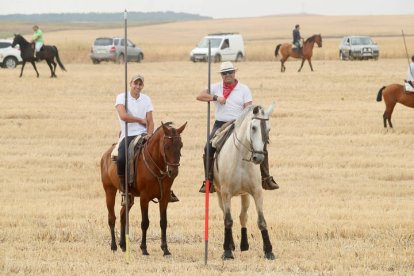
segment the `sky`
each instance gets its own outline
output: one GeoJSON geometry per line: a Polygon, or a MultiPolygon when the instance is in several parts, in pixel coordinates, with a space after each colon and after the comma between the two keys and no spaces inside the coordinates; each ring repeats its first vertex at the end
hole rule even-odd
{"type": "Polygon", "coordinates": [[[414,14],[414,0],[299,0],[116,0],[22,0],[0,0],[0,14],[17,14],[63,13],[114,12],[133,11],[142,12],[167,11],[191,13],[216,18],[227,18],[250,17],[273,15],[294,14],[303,13],[325,15],[381,15],[414,14]]]}

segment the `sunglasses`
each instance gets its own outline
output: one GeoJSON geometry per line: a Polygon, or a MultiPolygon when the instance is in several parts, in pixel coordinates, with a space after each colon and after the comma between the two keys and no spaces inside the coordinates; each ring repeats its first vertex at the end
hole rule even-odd
{"type": "Polygon", "coordinates": [[[233,73],[236,71],[232,70],[231,71],[221,72],[221,74],[222,76],[234,74],[233,73]]]}

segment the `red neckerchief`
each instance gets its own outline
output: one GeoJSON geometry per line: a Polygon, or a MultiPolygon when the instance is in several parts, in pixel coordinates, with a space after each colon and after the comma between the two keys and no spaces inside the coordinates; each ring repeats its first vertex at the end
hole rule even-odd
{"type": "Polygon", "coordinates": [[[233,90],[238,83],[237,78],[233,84],[230,84],[223,82],[223,95],[226,100],[230,95],[233,90]]]}

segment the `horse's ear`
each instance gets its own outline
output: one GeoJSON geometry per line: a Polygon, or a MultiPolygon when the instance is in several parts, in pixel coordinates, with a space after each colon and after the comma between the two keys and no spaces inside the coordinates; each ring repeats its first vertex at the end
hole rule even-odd
{"type": "Polygon", "coordinates": [[[185,122],[182,126],[177,129],[177,131],[180,135],[182,132],[185,128],[187,124],[187,122],[185,122]]]}
{"type": "Polygon", "coordinates": [[[254,115],[257,115],[259,111],[261,108],[262,107],[258,105],[254,107],[253,112],[254,115]]]}
{"type": "Polygon", "coordinates": [[[266,112],[265,112],[268,117],[270,117],[273,111],[275,106],[275,102],[272,102],[272,103],[268,108],[266,112]]]}
{"type": "Polygon", "coordinates": [[[161,120],[161,124],[163,128],[164,133],[168,133],[168,128],[167,124],[164,124],[161,120]]]}

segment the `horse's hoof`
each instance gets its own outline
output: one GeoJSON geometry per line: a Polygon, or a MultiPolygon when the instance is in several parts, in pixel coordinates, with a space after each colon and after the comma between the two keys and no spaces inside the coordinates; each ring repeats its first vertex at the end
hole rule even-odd
{"type": "Polygon", "coordinates": [[[240,250],[243,251],[248,251],[249,249],[249,244],[247,243],[242,242],[240,245],[240,250]]]}
{"type": "Polygon", "coordinates": [[[276,258],[274,254],[272,253],[274,252],[268,252],[266,253],[265,254],[265,258],[269,260],[275,260],[276,258]]]}
{"type": "Polygon", "coordinates": [[[117,251],[117,245],[116,244],[112,244],[111,247],[111,249],[113,252],[117,251]]]}
{"type": "Polygon", "coordinates": [[[163,256],[165,257],[170,256],[171,256],[171,253],[167,250],[168,251],[164,252],[163,256]]]}
{"type": "Polygon", "coordinates": [[[224,260],[227,260],[234,259],[234,258],[233,254],[231,250],[225,250],[222,256],[223,261],[224,260]]]}
{"type": "Polygon", "coordinates": [[[150,255],[146,249],[142,249],[142,255],[147,256],[149,256],[150,255]]]}

